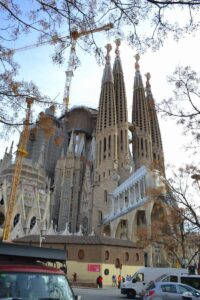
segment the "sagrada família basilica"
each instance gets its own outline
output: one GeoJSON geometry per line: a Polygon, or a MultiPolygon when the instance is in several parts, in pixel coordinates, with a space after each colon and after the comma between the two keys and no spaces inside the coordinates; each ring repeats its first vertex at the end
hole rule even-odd
{"type": "MultiPolygon", "coordinates": [[[[164,157],[160,130],[150,82],[150,74],[146,73],[146,82],[144,83],[140,72],[139,55],[135,55],[135,71],[133,87],[132,110],[132,120],[128,120],[127,102],[125,84],[122,65],[120,57],[119,44],[116,44],[114,65],[111,65],[110,45],[107,46],[107,50],[99,97],[99,104],[98,109],[82,106],[77,106],[72,108],[64,114],[56,117],[54,105],[39,114],[36,123],[31,126],[27,150],[29,155],[23,162],[12,223],[11,240],[29,235],[55,234],[60,235],[101,235],[119,239],[125,239],[137,242],[139,238],[137,234],[139,228],[151,224],[153,219],[159,218],[160,203],[157,204],[158,199],[152,199],[148,193],[150,189],[162,186],[162,180],[165,176],[164,157]]],[[[4,224],[15,163],[13,159],[13,151],[12,146],[5,153],[0,165],[0,227],[4,224]]],[[[163,210],[167,209],[163,197],[160,201],[163,206],[163,210]]],[[[151,260],[153,248],[148,255],[151,260]]]]}

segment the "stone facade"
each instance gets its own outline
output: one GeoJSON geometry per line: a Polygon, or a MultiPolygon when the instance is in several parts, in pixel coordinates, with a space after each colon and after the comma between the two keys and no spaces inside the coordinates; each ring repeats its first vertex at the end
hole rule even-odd
{"type": "Polygon", "coordinates": [[[131,275],[135,273],[137,269],[144,265],[144,253],[142,248],[130,241],[97,236],[55,236],[49,235],[43,236],[42,244],[40,244],[39,236],[31,235],[16,240],[15,243],[26,244],[30,244],[34,246],[51,247],[58,249],[64,249],[67,253],[67,273],[69,281],[73,281],[73,275],[75,271],[77,274],[77,279],[78,283],[89,283],[95,284],[98,275],[102,275],[104,280],[103,279],[104,285],[111,285],[112,283],[111,279],[113,274],[117,275],[121,274],[122,276],[131,275]]]}
{"type": "MultiPolygon", "coordinates": [[[[60,116],[56,118],[54,106],[39,114],[37,122],[31,127],[27,149],[29,153],[29,158],[25,159],[20,180],[13,217],[11,239],[31,234],[46,235],[88,235],[105,236],[135,242],[139,242],[138,229],[151,224],[158,201],[167,214],[167,204],[164,200],[153,199],[148,196],[148,190],[157,187],[163,187],[161,177],[165,174],[164,165],[164,157],[160,131],[155,106],[155,102],[151,90],[149,74],[147,78],[146,88],[144,88],[139,65],[139,55],[136,56],[133,102],[132,123],[128,122],[127,102],[123,72],[119,49],[120,42],[116,40],[115,61],[112,69],[110,56],[111,46],[107,45],[106,61],[102,79],[98,110],[82,106],[73,108],[60,116]],[[128,144],[132,143],[132,149],[128,144]]],[[[12,175],[14,166],[11,147],[10,151],[5,153],[0,166],[1,201],[0,206],[0,225],[2,229],[5,218],[12,175]]],[[[146,265],[156,265],[157,255],[152,247],[145,249],[146,265]]],[[[162,264],[166,264],[166,259],[163,255],[162,264]]],[[[159,213],[155,216],[159,219],[159,213]]]]}

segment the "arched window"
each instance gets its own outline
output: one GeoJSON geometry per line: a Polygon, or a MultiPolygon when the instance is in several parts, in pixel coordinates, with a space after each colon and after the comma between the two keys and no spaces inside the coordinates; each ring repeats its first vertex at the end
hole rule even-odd
{"type": "Polygon", "coordinates": [[[115,266],[116,268],[120,268],[121,266],[120,259],[118,258],[116,258],[115,262],[115,266]]]}
{"type": "Polygon", "coordinates": [[[20,219],[20,214],[19,213],[15,215],[13,222],[13,226],[15,227],[18,223],[20,219]]]}
{"type": "Polygon", "coordinates": [[[109,251],[105,251],[105,260],[109,260],[109,251]]]}
{"type": "Polygon", "coordinates": [[[1,211],[0,213],[0,226],[3,225],[4,221],[5,221],[5,217],[3,213],[1,211]]]}
{"type": "Polygon", "coordinates": [[[104,202],[106,202],[107,204],[108,198],[108,194],[107,190],[104,190],[104,202]]]}
{"type": "Polygon", "coordinates": [[[1,198],[0,205],[4,205],[4,200],[3,195],[1,198]]]}
{"type": "Polygon", "coordinates": [[[88,233],[88,219],[85,215],[82,220],[82,233],[85,235],[89,234],[88,233]]]}
{"type": "Polygon", "coordinates": [[[35,216],[31,218],[30,225],[30,229],[31,229],[35,226],[36,222],[36,217],[35,216]]]}
{"type": "Polygon", "coordinates": [[[138,262],[139,260],[139,253],[136,253],[135,256],[135,261],[138,262]]]}
{"type": "Polygon", "coordinates": [[[129,253],[127,252],[125,252],[125,261],[129,261],[129,253]]]}
{"type": "Polygon", "coordinates": [[[103,214],[102,216],[102,211],[99,210],[98,213],[98,220],[99,224],[102,224],[103,214]]]}
{"type": "Polygon", "coordinates": [[[80,249],[78,252],[78,257],[80,260],[84,259],[85,254],[83,249],[80,249]]]}

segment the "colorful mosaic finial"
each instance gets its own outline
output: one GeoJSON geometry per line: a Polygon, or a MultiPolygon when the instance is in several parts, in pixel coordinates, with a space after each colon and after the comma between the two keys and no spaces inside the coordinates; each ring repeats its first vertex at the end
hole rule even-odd
{"type": "Polygon", "coordinates": [[[107,53],[105,59],[106,57],[106,62],[108,62],[109,64],[110,60],[110,52],[112,49],[112,48],[111,44],[108,44],[104,47],[107,49],[107,53]]]}
{"type": "Polygon", "coordinates": [[[135,67],[136,70],[139,70],[140,66],[138,62],[139,62],[140,58],[140,56],[141,55],[137,54],[134,56],[136,60],[135,67]]]}
{"type": "Polygon", "coordinates": [[[146,86],[150,86],[150,81],[151,75],[148,71],[145,75],[147,79],[146,84],[146,86]]]}
{"type": "Polygon", "coordinates": [[[116,39],[115,41],[116,47],[115,51],[116,55],[119,55],[119,47],[121,44],[121,40],[120,39],[116,39]]]}

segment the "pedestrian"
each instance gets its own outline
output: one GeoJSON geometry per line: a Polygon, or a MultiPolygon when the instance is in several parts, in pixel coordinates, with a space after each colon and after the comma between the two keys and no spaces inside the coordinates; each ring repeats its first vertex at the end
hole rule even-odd
{"type": "Polygon", "coordinates": [[[121,278],[122,280],[121,275],[118,275],[118,280],[117,278],[118,284],[118,289],[120,289],[121,285],[121,278]]]}
{"type": "Polygon", "coordinates": [[[100,274],[97,278],[97,284],[99,288],[102,288],[103,286],[103,278],[100,274]]]}
{"type": "Polygon", "coordinates": [[[130,277],[127,273],[126,277],[126,281],[129,281],[130,279],[130,277]]]}
{"type": "Polygon", "coordinates": [[[77,273],[75,271],[73,274],[73,281],[76,282],[77,280],[77,273]]]}
{"type": "Polygon", "coordinates": [[[112,278],[112,287],[116,287],[117,285],[116,275],[113,275],[112,278]]]}

